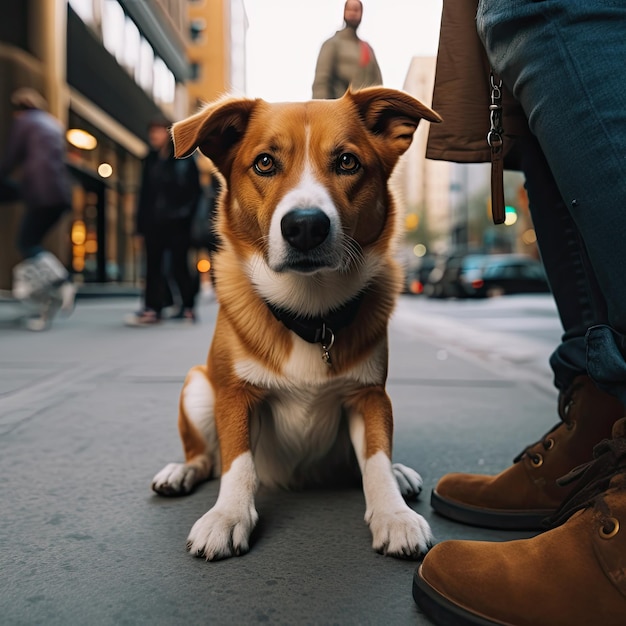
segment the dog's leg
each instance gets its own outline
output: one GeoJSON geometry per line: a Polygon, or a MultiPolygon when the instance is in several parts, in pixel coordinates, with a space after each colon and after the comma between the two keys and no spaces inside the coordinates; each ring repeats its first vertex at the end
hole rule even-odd
{"type": "Polygon", "coordinates": [[[394,467],[391,462],[392,422],[391,401],[382,387],[371,387],[364,391],[349,404],[350,435],[362,473],[366,510],[365,519],[372,533],[374,549],[387,555],[414,558],[427,552],[433,540],[432,533],[426,520],[410,508],[404,500],[402,491],[413,492],[420,488],[421,478],[411,470],[407,473],[403,472],[404,466],[394,467]],[[407,485],[401,490],[397,476],[398,471],[407,485]]]}
{"type": "Polygon", "coordinates": [[[198,366],[191,369],[188,373],[180,395],[178,425],[186,459],[184,463],[171,463],[164,467],[152,480],[152,489],[159,494],[167,496],[177,496],[189,494],[197,484],[206,480],[219,471],[219,450],[214,420],[214,394],[206,373],[206,366],[198,366]]]}
{"type": "Polygon", "coordinates": [[[250,446],[249,429],[249,407],[255,402],[240,389],[232,393],[226,393],[219,397],[216,403],[216,417],[222,460],[222,475],[218,497],[214,506],[193,525],[187,540],[188,551],[197,556],[202,556],[209,560],[216,560],[246,553],[249,548],[249,538],[258,520],[254,499],[259,482],[250,446]]]}

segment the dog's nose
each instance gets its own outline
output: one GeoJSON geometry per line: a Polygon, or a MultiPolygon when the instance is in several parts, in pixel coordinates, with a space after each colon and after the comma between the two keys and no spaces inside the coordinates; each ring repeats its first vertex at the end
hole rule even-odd
{"type": "Polygon", "coordinates": [[[284,238],[291,246],[303,252],[311,250],[323,243],[327,237],[330,231],[330,219],[323,211],[317,208],[298,208],[290,211],[284,215],[281,221],[281,231],[284,238]]]}

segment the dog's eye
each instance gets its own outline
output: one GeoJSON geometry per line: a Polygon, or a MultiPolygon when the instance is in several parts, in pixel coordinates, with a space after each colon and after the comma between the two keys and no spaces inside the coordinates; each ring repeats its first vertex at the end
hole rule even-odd
{"type": "Polygon", "coordinates": [[[276,164],[273,158],[269,154],[263,153],[257,157],[254,163],[254,168],[257,173],[263,176],[273,175],[277,170],[276,164]]]}
{"type": "Polygon", "coordinates": [[[360,169],[361,165],[359,161],[356,156],[350,153],[342,153],[338,159],[337,164],[337,172],[341,174],[354,174],[360,169]]]}

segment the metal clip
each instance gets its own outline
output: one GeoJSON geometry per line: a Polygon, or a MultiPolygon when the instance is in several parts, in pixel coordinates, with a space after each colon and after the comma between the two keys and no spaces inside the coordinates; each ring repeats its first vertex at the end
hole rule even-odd
{"type": "Polygon", "coordinates": [[[487,137],[487,141],[492,150],[498,151],[502,146],[503,141],[502,138],[503,131],[502,124],[502,82],[501,78],[497,83],[493,72],[490,76],[491,94],[491,105],[489,106],[490,116],[490,129],[487,137]]]}
{"type": "Polygon", "coordinates": [[[330,351],[334,343],[335,337],[333,331],[324,324],[323,323],[322,330],[322,335],[320,343],[322,350],[322,360],[330,367],[332,367],[332,362],[331,358],[330,351]],[[327,339],[327,333],[329,336],[327,339]]]}

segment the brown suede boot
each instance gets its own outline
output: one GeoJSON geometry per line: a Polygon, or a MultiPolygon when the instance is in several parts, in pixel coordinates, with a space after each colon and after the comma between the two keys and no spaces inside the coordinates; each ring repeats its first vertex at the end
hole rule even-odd
{"type": "Polygon", "coordinates": [[[445,475],[437,484],[431,495],[431,506],[441,515],[466,524],[499,529],[542,529],[544,519],[554,513],[572,490],[572,486],[560,487],[556,481],[577,466],[591,460],[594,446],[603,439],[610,437],[613,424],[625,414],[624,407],[616,398],[598,389],[588,376],[578,376],[568,391],[559,397],[559,412],[562,422],[558,424],[538,442],[525,449],[514,461],[512,466],[495,476],[456,473],[445,475]]]}
{"type": "Polygon", "coordinates": [[[530,626],[622,626],[626,623],[626,418],[615,423],[612,439],[601,442],[594,451],[596,460],[571,473],[578,475],[572,497],[564,503],[559,515],[568,519],[563,525],[530,539],[504,542],[446,541],[432,548],[414,575],[413,595],[417,604],[435,623],[450,626],[487,625],[530,626]]]}

